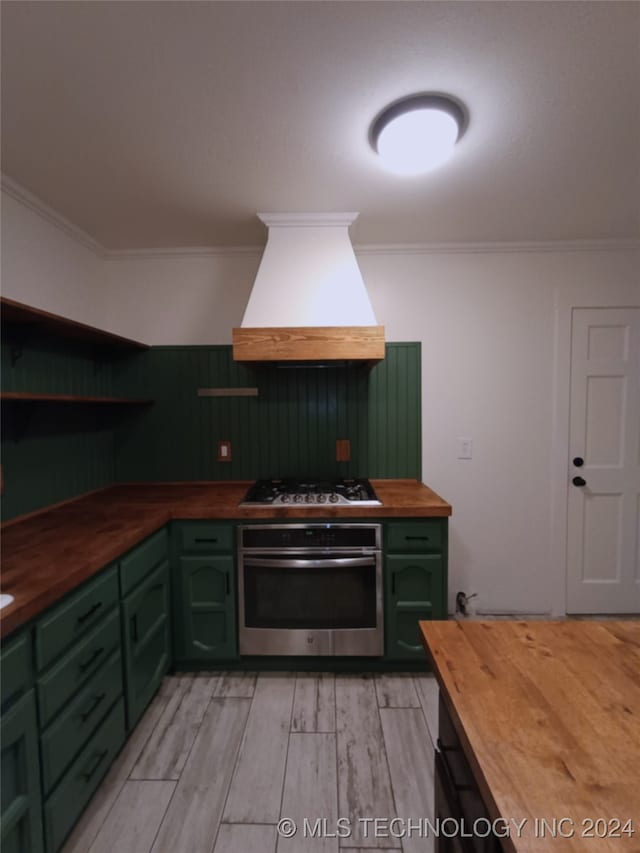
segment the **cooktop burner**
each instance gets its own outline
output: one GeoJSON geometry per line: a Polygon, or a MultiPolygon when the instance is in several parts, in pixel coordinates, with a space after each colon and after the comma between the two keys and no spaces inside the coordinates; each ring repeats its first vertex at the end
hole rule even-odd
{"type": "Polygon", "coordinates": [[[240,505],[245,506],[317,505],[341,505],[378,506],[382,504],[368,479],[303,480],[293,479],[260,479],[250,488],[240,505]]]}

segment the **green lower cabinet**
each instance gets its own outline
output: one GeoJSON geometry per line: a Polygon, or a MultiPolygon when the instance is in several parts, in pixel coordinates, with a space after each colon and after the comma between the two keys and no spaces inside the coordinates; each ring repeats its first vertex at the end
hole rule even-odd
{"type": "Polygon", "coordinates": [[[1,795],[0,848],[3,853],[38,853],[43,850],[40,787],[40,773],[34,691],[30,690],[2,716],[1,729],[1,795]]]}
{"type": "Polygon", "coordinates": [[[3,712],[30,688],[33,682],[31,644],[31,637],[29,632],[24,632],[15,639],[8,642],[0,651],[0,684],[1,706],[3,712]]]}
{"type": "Polygon", "coordinates": [[[419,635],[418,624],[419,620],[425,620],[446,618],[446,606],[443,600],[443,582],[444,562],[441,555],[403,555],[387,555],[385,559],[385,595],[386,657],[391,660],[424,659],[424,651],[419,635]]]}
{"type": "Polygon", "coordinates": [[[62,777],[67,768],[96,731],[107,712],[122,695],[123,686],[120,648],[118,647],[109,660],[65,706],[53,723],[47,727],[41,735],[41,760],[43,793],[46,797],[62,777]]]}
{"type": "Polygon", "coordinates": [[[152,572],[121,602],[122,619],[125,690],[128,730],[132,729],[153,696],[170,664],[169,565],[165,562],[152,572]]]}
{"type": "Polygon", "coordinates": [[[237,657],[235,576],[233,556],[228,555],[182,556],[178,562],[177,585],[180,591],[181,611],[176,614],[175,624],[176,656],[182,660],[231,659],[237,657]]]}
{"type": "Polygon", "coordinates": [[[46,802],[44,809],[44,817],[47,852],[54,853],[58,850],[85,808],[90,798],[116,756],[125,740],[124,702],[120,698],[105,718],[89,742],[78,756],[46,802]]]}

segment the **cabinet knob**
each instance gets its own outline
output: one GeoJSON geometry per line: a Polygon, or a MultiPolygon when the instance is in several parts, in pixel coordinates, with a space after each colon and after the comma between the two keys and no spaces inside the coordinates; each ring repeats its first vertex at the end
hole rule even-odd
{"type": "Polygon", "coordinates": [[[575,476],[572,480],[573,485],[579,487],[585,486],[586,485],[586,481],[583,477],[579,476],[575,476]]]}
{"type": "Polygon", "coordinates": [[[584,464],[584,460],[582,457],[578,456],[573,458],[572,463],[575,467],[582,467],[584,464]]]}

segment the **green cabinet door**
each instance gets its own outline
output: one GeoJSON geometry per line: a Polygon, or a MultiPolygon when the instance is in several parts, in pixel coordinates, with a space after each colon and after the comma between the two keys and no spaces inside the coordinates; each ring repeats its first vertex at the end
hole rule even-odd
{"type": "Polygon", "coordinates": [[[34,691],[30,690],[2,716],[1,729],[1,795],[0,848],[3,853],[40,853],[43,848],[40,789],[40,773],[34,691]]]}
{"type": "Polygon", "coordinates": [[[227,555],[183,556],[179,560],[179,582],[183,612],[177,614],[176,635],[177,656],[185,660],[228,659],[237,657],[235,577],[233,556],[227,555]]]}
{"type": "Polygon", "coordinates": [[[122,602],[122,619],[127,727],[131,730],[158,688],[170,662],[169,613],[169,567],[166,561],[155,570],[131,593],[122,602]]]}
{"type": "Polygon", "coordinates": [[[424,652],[419,635],[418,621],[439,618],[446,618],[446,610],[443,606],[443,559],[441,555],[407,555],[387,555],[385,562],[385,609],[386,631],[386,657],[393,660],[416,659],[424,659],[424,652]]]}

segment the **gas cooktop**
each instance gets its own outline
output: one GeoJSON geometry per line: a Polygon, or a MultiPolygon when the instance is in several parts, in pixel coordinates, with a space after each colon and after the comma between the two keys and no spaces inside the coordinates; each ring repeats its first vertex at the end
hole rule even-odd
{"type": "Polygon", "coordinates": [[[326,480],[304,479],[259,479],[249,490],[239,506],[323,505],[364,506],[380,506],[381,503],[368,479],[334,479],[326,480]]]}

